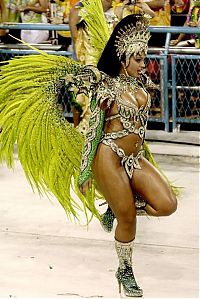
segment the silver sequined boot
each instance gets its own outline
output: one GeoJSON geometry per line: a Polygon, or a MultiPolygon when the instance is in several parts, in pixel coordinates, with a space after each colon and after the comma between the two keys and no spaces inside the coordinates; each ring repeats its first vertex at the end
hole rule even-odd
{"type": "Polygon", "coordinates": [[[108,205],[108,207],[105,213],[101,215],[101,224],[103,228],[106,232],[111,232],[113,228],[113,224],[114,222],[115,216],[110,207],[108,205]]]}
{"type": "MultiPolygon", "coordinates": [[[[113,214],[111,207],[110,209],[109,205],[106,211],[106,212],[101,215],[101,224],[103,228],[105,231],[110,233],[111,232],[113,228],[113,225],[115,218],[114,212],[113,214]]],[[[135,205],[136,207],[136,215],[138,216],[142,216],[147,215],[145,208],[147,203],[146,201],[142,199],[142,197],[137,194],[136,197],[135,205]]]]}
{"type": "Polygon", "coordinates": [[[143,296],[143,292],[141,288],[137,285],[134,275],[132,267],[132,259],[133,241],[132,241],[128,243],[123,243],[116,240],[115,241],[115,246],[116,250],[119,260],[119,266],[117,271],[115,275],[118,281],[119,285],[119,292],[121,295],[121,285],[123,286],[124,294],[128,297],[141,297],[143,296]]]}
{"type": "Polygon", "coordinates": [[[147,204],[147,202],[138,194],[136,194],[135,206],[136,208],[136,215],[139,216],[144,216],[144,215],[146,216],[147,214],[145,210],[145,208],[147,204]]]}

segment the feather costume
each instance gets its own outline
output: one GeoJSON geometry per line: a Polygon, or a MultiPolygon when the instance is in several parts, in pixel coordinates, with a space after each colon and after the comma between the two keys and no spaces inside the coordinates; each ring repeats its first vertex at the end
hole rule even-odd
{"type": "MultiPolygon", "coordinates": [[[[99,213],[95,206],[95,198],[103,198],[96,188],[95,182],[93,179],[92,187],[84,197],[80,192],[78,186],[78,179],[80,172],[80,168],[82,153],[84,142],[84,138],[64,117],[58,101],[60,91],[63,86],[66,86],[68,90],[76,95],[78,93],[85,93],[87,96],[99,79],[99,71],[94,67],[87,67],[76,62],[69,58],[47,54],[38,50],[41,55],[31,55],[13,59],[1,67],[0,88],[0,126],[2,129],[0,136],[0,162],[6,161],[8,167],[13,167],[14,163],[13,155],[15,144],[17,144],[18,157],[24,170],[25,174],[33,189],[36,189],[41,194],[50,194],[55,196],[66,211],[68,217],[73,217],[79,220],[79,212],[84,210],[88,224],[94,215],[100,220],[99,213]]],[[[153,165],[157,165],[145,142],[144,145],[145,155],[153,165]]],[[[103,45],[98,40],[99,49],[103,49],[103,45]]],[[[94,37],[97,31],[93,28],[93,33],[94,37]]],[[[85,0],[86,8],[89,2],[85,0]]],[[[94,0],[97,4],[100,0],[94,0]]],[[[108,36],[105,36],[105,42],[108,36]]],[[[98,26],[98,22],[94,23],[98,26]]]]}
{"type": "Polygon", "coordinates": [[[84,138],[64,117],[57,100],[60,88],[64,83],[63,78],[70,74],[74,76],[84,67],[69,58],[52,55],[32,55],[10,60],[8,64],[1,67],[1,71],[0,84],[1,88],[0,99],[0,125],[2,129],[0,136],[0,162],[6,161],[8,167],[13,167],[13,155],[15,143],[17,145],[18,157],[21,163],[27,178],[31,185],[37,189],[40,194],[47,193],[53,194],[59,201],[64,208],[68,216],[72,215],[77,218],[77,211],[89,209],[95,216],[100,217],[94,205],[94,188],[85,198],[79,191],[77,184],[77,180],[80,170],[81,157],[84,138]],[[71,195],[70,186],[77,194],[80,202],[75,201],[71,195]]]}

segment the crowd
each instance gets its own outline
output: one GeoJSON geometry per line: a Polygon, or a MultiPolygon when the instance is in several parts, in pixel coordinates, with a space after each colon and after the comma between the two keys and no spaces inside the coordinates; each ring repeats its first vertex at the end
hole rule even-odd
{"type": "MultiPolygon", "coordinates": [[[[78,37],[83,37],[84,33],[83,27],[84,23],[79,14],[82,5],[81,1],[73,0],[0,0],[0,23],[39,23],[66,24],[70,24],[70,31],[62,31],[54,32],[52,37],[52,32],[42,30],[10,30],[9,33],[16,37],[21,39],[29,43],[38,43],[49,42],[56,37],[56,41],[66,50],[72,41],[77,45],[77,52],[79,52],[81,43],[77,44],[78,37]]],[[[111,31],[121,19],[130,14],[143,13],[149,16],[150,20],[150,25],[155,26],[199,26],[200,10],[200,1],[192,0],[134,0],[102,0],[104,10],[107,21],[110,25],[111,31]]],[[[149,42],[149,46],[164,46],[165,40],[165,34],[153,34],[149,42]]],[[[0,36],[1,42],[6,44],[11,43],[17,43],[14,39],[9,36],[7,30],[0,30],[0,36]]],[[[183,34],[179,36],[175,36],[170,45],[176,45],[181,41],[189,38],[183,34]]],[[[196,46],[199,47],[199,39],[196,37],[196,46]]],[[[84,62],[85,58],[78,54],[78,56],[81,56],[80,61],[84,62]]]]}
{"type": "MultiPolygon", "coordinates": [[[[90,44],[88,37],[86,23],[81,12],[83,8],[82,1],[72,0],[0,0],[0,21],[11,23],[40,23],[63,24],[69,24],[70,31],[27,30],[0,30],[0,39],[1,43],[8,44],[18,43],[11,35],[24,41],[31,44],[47,43],[60,45],[59,50],[67,50],[71,47],[75,54],[77,60],[83,64],[90,65],[96,65],[97,58],[95,54],[95,49],[90,44]]],[[[101,0],[107,24],[110,30],[109,34],[111,34],[117,23],[122,19],[131,14],[144,14],[149,20],[151,26],[199,26],[200,18],[200,1],[194,0],[105,0],[101,0]]],[[[74,125],[79,127],[79,129],[83,134],[88,128],[88,121],[90,117],[89,100],[83,93],[77,96],[75,103],[71,98],[72,105],[74,125]]],[[[200,47],[200,35],[173,34],[170,42],[171,46],[180,46],[178,45],[200,47]]],[[[151,59],[146,66],[147,71],[153,81],[160,80],[159,65],[157,59],[151,59]]],[[[167,34],[161,33],[151,33],[151,37],[148,43],[150,47],[164,47],[167,34]]],[[[151,114],[160,113],[160,108],[155,107],[151,112],[151,114]]]]}
{"type": "MultiPolygon", "coordinates": [[[[97,58],[95,54],[95,49],[90,44],[88,37],[86,23],[81,12],[83,8],[82,1],[72,0],[0,0],[0,19],[1,23],[7,22],[10,23],[40,23],[63,24],[69,24],[70,31],[27,30],[0,30],[0,39],[1,43],[8,44],[18,43],[18,41],[12,38],[9,34],[31,44],[46,43],[55,43],[60,45],[59,50],[68,50],[70,46],[74,51],[77,60],[83,64],[90,65],[96,65],[97,58]]],[[[107,24],[109,25],[110,30],[109,34],[111,34],[117,23],[122,19],[131,14],[143,14],[150,19],[150,26],[200,26],[200,1],[194,0],[101,0],[107,24]]],[[[72,105],[74,125],[78,127],[83,134],[87,129],[88,121],[90,117],[89,104],[89,100],[83,93],[77,96],[75,103],[71,98],[72,105]]],[[[200,35],[173,34],[170,44],[172,46],[194,46],[200,49],[200,35]]],[[[160,80],[159,63],[156,59],[151,59],[146,66],[147,71],[151,78],[155,83],[160,80]]],[[[151,33],[151,37],[148,43],[150,47],[164,47],[167,34],[161,33],[151,33]]],[[[160,108],[156,107],[151,110],[152,116],[156,113],[160,113],[160,108]]],[[[171,64],[169,57],[169,69],[171,64]]],[[[183,67],[188,69],[187,65],[183,67]]]]}

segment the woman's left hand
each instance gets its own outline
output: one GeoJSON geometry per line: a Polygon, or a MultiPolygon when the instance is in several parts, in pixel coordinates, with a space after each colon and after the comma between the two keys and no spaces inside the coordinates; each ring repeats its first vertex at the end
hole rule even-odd
{"type": "Polygon", "coordinates": [[[85,196],[86,195],[86,191],[91,189],[92,185],[92,180],[90,177],[88,180],[79,187],[81,193],[85,196]]]}

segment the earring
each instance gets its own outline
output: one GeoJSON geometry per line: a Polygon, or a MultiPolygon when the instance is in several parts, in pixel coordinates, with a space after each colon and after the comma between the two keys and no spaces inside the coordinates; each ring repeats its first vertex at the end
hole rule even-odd
{"type": "Polygon", "coordinates": [[[130,76],[129,75],[123,62],[122,61],[122,65],[126,76],[130,76]]]}

